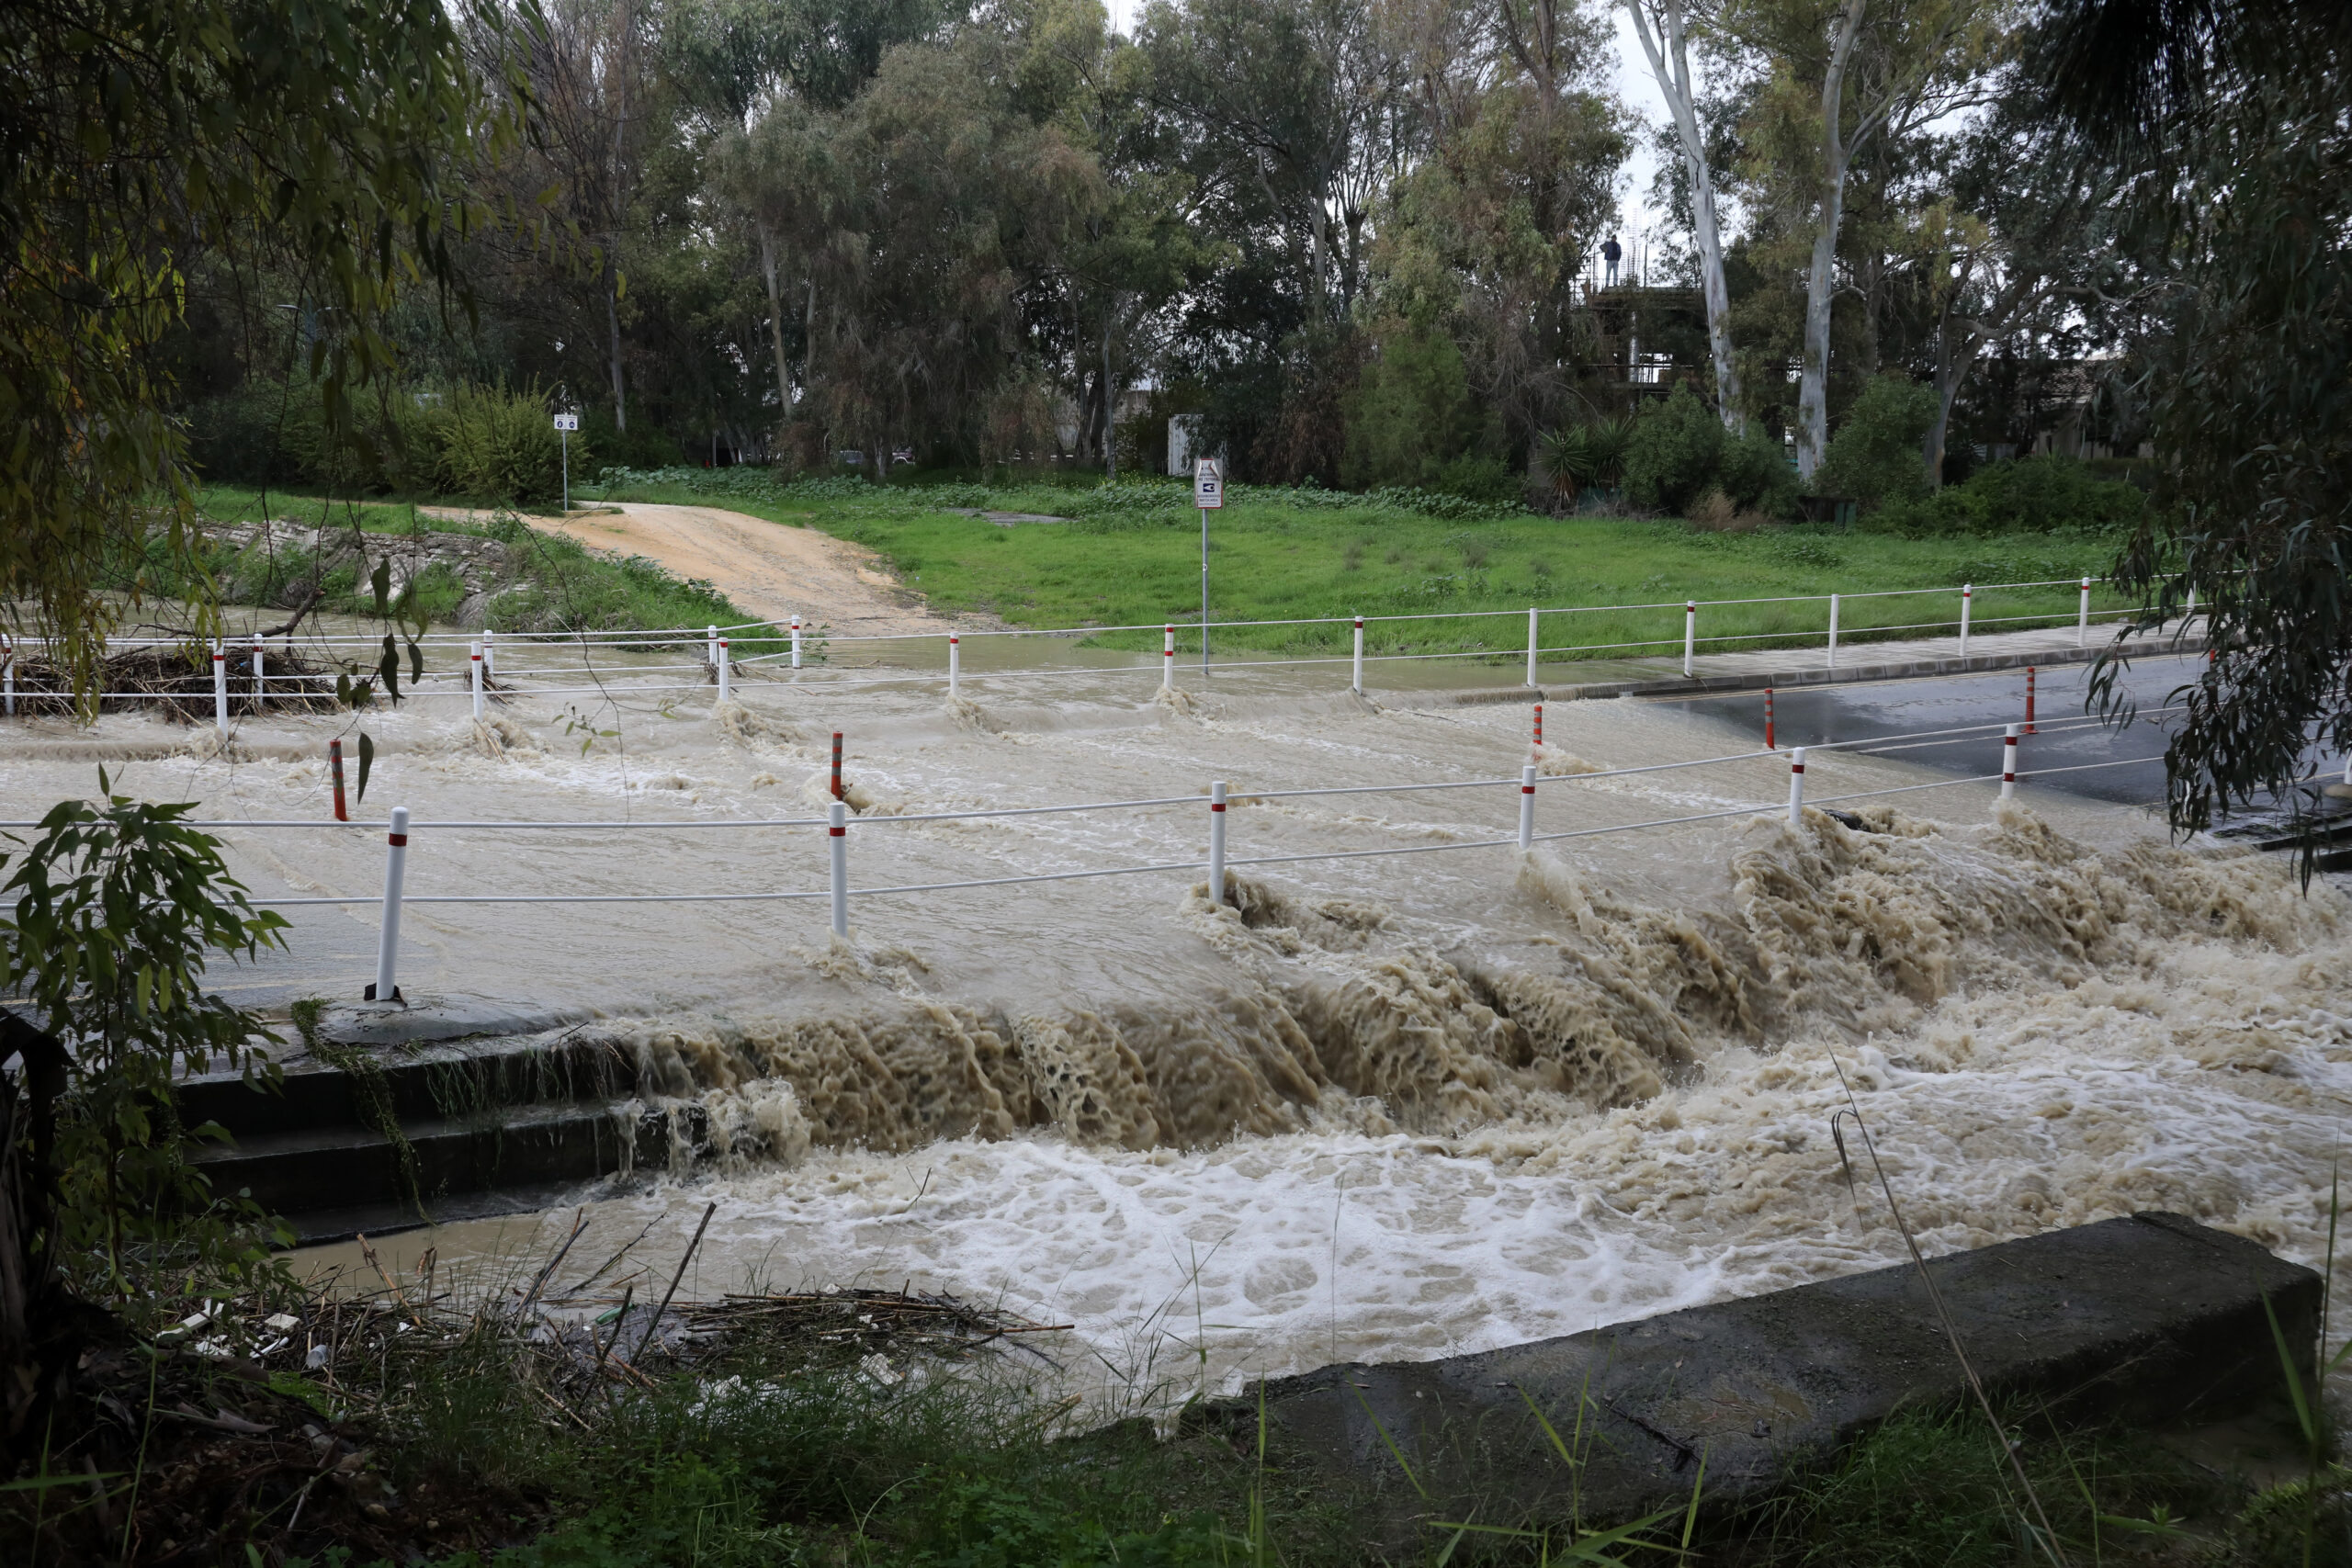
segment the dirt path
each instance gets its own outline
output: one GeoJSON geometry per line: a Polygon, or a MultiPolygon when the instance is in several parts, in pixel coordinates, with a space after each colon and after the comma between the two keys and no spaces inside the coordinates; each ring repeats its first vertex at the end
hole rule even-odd
{"type": "Polygon", "coordinates": [[[705,580],[752,615],[782,623],[795,613],[840,635],[936,635],[960,626],[978,626],[981,618],[953,619],[933,613],[919,595],[900,587],[880,566],[875,553],[810,527],[795,527],[711,506],[616,502],[616,510],[558,519],[526,515],[525,520],[542,531],[563,534],[595,550],[649,558],[682,578],[705,580]]]}

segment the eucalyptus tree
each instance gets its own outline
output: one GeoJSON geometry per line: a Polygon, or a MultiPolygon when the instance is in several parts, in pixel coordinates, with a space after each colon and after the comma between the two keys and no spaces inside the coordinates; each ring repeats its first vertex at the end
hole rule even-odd
{"type": "MultiPolygon", "coordinates": [[[[2298,804],[2319,748],[2352,754],[2352,8],[2308,0],[2245,6],[2123,0],[2058,0],[2040,34],[2034,62],[2054,109],[2131,177],[2131,212],[2169,265],[2149,292],[2156,321],[2138,346],[2146,362],[2150,430],[2158,453],[2156,505],[2117,564],[2117,581],[2152,606],[2101,662],[2093,691],[2110,713],[2128,707],[2115,679],[2138,637],[2174,627],[2193,593],[2214,656],[2172,700],[2180,709],[2167,747],[2168,815],[2176,829],[2199,829],[2233,806],[2269,794],[2298,804]]],[[[2319,840],[2308,816],[2302,867],[2308,876],[2319,840]]]]}
{"type": "Polygon", "coordinates": [[[1415,157],[1392,186],[1377,251],[1383,311],[1448,330],[1457,337],[1470,389],[1502,423],[1507,444],[1521,449],[1557,421],[1589,337],[1572,288],[1577,270],[1606,231],[1614,209],[1613,180],[1630,147],[1626,115],[1604,91],[1608,38],[1603,14],[1566,0],[1419,0],[1399,8],[1419,135],[1415,157]]]}
{"type": "Polygon", "coordinates": [[[1740,433],[1747,425],[1734,352],[1715,174],[1700,116],[1702,108],[1702,85],[1689,62],[1694,31],[1703,28],[1713,9],[1708,0],[1623,0],[1648,66],[1668,110],[1689,193],[1690,230],[1704,304],[1719,412],[1727,429],[1740,433]]]}
{"type": "MultiPolygon", "coordinates": [[[[383,323],[413,280],[463,299],[457,260],[466,238],[498,219],[468,186],[477,162],[515,137],[520,116],[469,67],[458,23],[475,12],[435,0],[188,0],[164,6],[130,0],[26,0],[0,9],[0,50],[9,90],[0,96],[0,604],[28,604],[88,691],[103,637],[124,606],[98,590],[108,559],[140,553],[152,527],[191,566],[186,434],[170,415],[169,344],[186,322],[185,269],[208,247],[266,258],[296,286],[312,323],[308,357],[330,421],[346,423],[352,389],[392,372],[398,356],[383,323]]],[[[512,67],[503,50],[487,62],[495,77],[512,67]]]]}
{"type": "Polygon", "coordinates": [[[1860,160],[1883,141],[1898,141],[1979,100],[2008,36],[2005,0],[1724,0],[1717,26],[1761,78],[1755,114],[1770,123],[1757,141],[1773,161],[1762,178],[1787,186],[1810,234],[1795,436],[1799,468],[1808,478],[1817,468],[1827,442],[1833,300],[1842,287],[1837,266],[1850,180],[1860,160]]]}

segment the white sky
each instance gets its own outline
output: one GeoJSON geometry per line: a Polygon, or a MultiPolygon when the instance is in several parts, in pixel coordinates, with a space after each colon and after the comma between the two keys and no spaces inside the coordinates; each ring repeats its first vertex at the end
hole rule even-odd
{"type": "MultiPolygon", "coordinates": [[[[1616,92],[1636,116],[1653,129],[1669,123],[1666,107],[1645,61],[1628,14],[1622,6],[1610,6],[1617,36],[1617,57],[1611,72],[1616,92]]],[[[1619,186],[1624,229],[1620,234],[1629,252],[1636,252],[1636,237],[1660,225],[1661,216],[1648,208],[1648,191],[1657,165],[1647,131],[1639,135],[1633,155],[1621,174],[1619,186]]],[[[1114,28],[1125,31],[1145,0],[1105,0],[1114,28]]]]}

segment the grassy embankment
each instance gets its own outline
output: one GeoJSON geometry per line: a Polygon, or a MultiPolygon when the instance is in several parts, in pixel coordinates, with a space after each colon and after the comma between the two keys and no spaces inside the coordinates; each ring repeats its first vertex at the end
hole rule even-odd
{"type": "MultiPolygon", "coordinates": [[[[1601,517],[1546,518],[1487,508],[1488,516],[1438,518],[1376,497],[1239,487],[1212,523],[1213,618],[1250,620],[1458,613],[1659,603],[1669,608],[1547,618],[1544,646],[1596,649],[1597,658],[1669,653],[1681,646],[1681,601],[1843,593],[2102,574],[2114,552],[2109,540],[2086,534],[2033,534],[1919,540],[1805,526],[1756,533],[1702,533],[1680,522],[1601,517]],[[1603,647],[1647,639],[1664,646],[1609,652],[1603,647]]],[[[1098,489],[874,486],[838,479],[782,488],[746,469],[628,478],[598,493],[613,499],[714,505],[828,532],[872,547],[940,611],[991,613],[1024,627],[1178,624],[1199,616],[1199,529],[1185,488],[1159,483],[1098,489]],[[949,511],[957,506],[1057,514],[1070,523],[1004,526],[949,511]]],[[[1367,627],[1367,648],[1386,653],[1493,649],[1503,659],[1524,653],[1524,619],[1388,622],[1367,627]]],[[[1764,637],[1719,648],[1819,644],[1825,604],[1735,604],[1702,611],[1700,636],[1764,637]]],[[[1848,601],[1841,613],[1841,640],[1917,622],[1956,630],[1958,592],[1942,595],[1848,601]]],[[[1295,653],[1344,653],[1348,628],[1331,626],[1238,628],[1220,634],[1219,646],[1295,653]]],[[[2066,587],[1978,593],[1974,612],[1981,627],[2011,615],[2073,618],[2077,593],[2066,587]]],[[[1156,633],[1104,633],[1103,646],[1154,648],[1156,633]]]]}
{"type": "MultiPolygon", "coordinates": [[[[456,535],[500,538],[510,549],[510,565],[500,584],[494,625],[503,632],[651,629],[745,622],[752,618],[707,584],[684,581],[641,558],[617,559],[517,523],[478,525],[422,517],[411,502],[348,502],[220,487],[200,492],[200,512],[209,521],[243,524],[266,518],[329,528],[346,540],[354,530],[367,536],[456,535]]],[[[307,549],[255,547],[217,551],[206,562],[224,603],[281,608],[299,604],[314,581],[325,591],[319,608],[330,615],[371,615],[374,601],[356,556],[316,561],[307,549]]],[[[435,624],[451,622],[465,594],[458,578],[445,567],[434,566],[418,576],[416,607],[435,624]]],[[[150,549],[150,587],[169,596],[184,593],[188,586],[167,573],[160,547],[150,549]]]]}
{"type": "MultiPolygon", "coordinates": [[[[1758,1503],[1733,1509],[1702,1489],[1695,1520],[1679,1505],[1627,1540],[1594,1534],[1619,1521],[1577,1517],[1572,1461],[1589,1456],[1589,1423],[1569,1408],[1546,1413],[1566,1441],[1552,1504],[1529,1517],[1484,1517],[1471,1533],[1439,1501],[1418,1535],[1396,1535],[1405,1471],[1379,1477],[1385,1506],[1284,1459],[1246,1416],[1238,1428],[1182,1421],[1166,1439],[1142,1419],[1081,1431],[1046,1361],[1016,1349],[942,1363],[911,1348],[882,1303],[863,1317],[807,1293],[797,1330],[774,1297],[695,1311],[695,1338],[649,1335],[648,1303],[625,1294],[586,1329],[554,1337],[526,1307],[536,1269],[481,1287],[420,1270],[329,1296],[298,1289],[199,1303],[230,1356],[111,1354],[99,1433],[63,1439],[30,1489],[0,1499],[0,1555],[40,1563],[111,1559],[118,1540],[140,1541],[134,1561],[442,1563],[445,1568],[729,1568],[891,1564],[915,1568],[1349,1568],[1361,1564],[1713,1564],[1740,1568],[2004,1568],[2032,1562],[2262,1568],[2346,1561],[2346,1471],[2302,1461],[2291,1422],[2281,1428],[2265,1482],[2233,1473],[2234,1461],[2121,1427],[2062,1428],[2030,1404],[2004,1409],[1997,1431],[1973,1408],[1910,1410],[1758,1503]],[[302,1318],[290,1352],[258,1328],[272,1309],[302,1318]],[[211,1434],[156,1413],[221,1411],[211,1434]],[[309,1371],[264,1369],[300,1361],[305,1342],[332,1347],[309,1371]],[[2059,1538],[2043,1547],[2030,1535],[2037,1508],[2059,1538]],[[2034,1490],[2030,1502],[2015,1482],[2012,1446],[2034,1490]]],[[[1191,1391],[1182,1371],[1135,1391],[1161,1410],[1191,1391]]],[[[148,1332],[200,1305],[192,1298],[155,1302],[148,1332]]],[[[1169,1323],[1177,1364],[1189,1361],[1181,1316],[1169,1323]]]]}

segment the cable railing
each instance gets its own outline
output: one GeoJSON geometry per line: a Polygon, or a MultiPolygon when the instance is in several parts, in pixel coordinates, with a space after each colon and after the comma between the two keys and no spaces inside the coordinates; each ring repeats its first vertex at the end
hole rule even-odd
{"type": "MultiPolygon", "coordinates": [[[[714,904],[830,902],[831,933],[846,940],[852,902],[879,897],[1142,875],[1204,875],[1211,903],[1224,905],[1227,868],[1295,865],[1506,848],[1524,852],[1538,845],[1746,817],[1779,810],[1777,804],[1747,802],[1721,809],[1540,833],[1535,830],[1538,789],[1695,769],[1786,761],[1789,781],[1785,820],[1803,827],[1808,755],[1870,757],[1984,739],[1996,729],[2003,748],[2000,772],[1826,795],[1811,802],[1815,807],[1996,781],[2003,799],[2012,796],[2020,779],[2145,764],[2162,758],[2138,757],[2019,773],[2020,740],[2090,728],[2098,721],[2086,718],[2039,726],[1996,721],[1781,750],[1771,748],[1614,769],[1546,774],[1532,761],[1516,776],[1234,791],[1226,780],[1212,780],[1205,793],[940,812],[873,812],[851,815],[837,749],[825,816],[627,820],[417,819],[402,806],[379,821],[243,818],[197,819],[187,826],[220,832],[311,830],[384,831],[388,841],[383,892],[378,895],[306,895],[253,899],[257,908],[380,907],[377,980],[368,997],[396,999],[400,921],[405,905],[714,904]],[[405,885],[408,854],[415,836],[462,832],[794,830],[820,829],[829,847],[826,887],[684,892],[590,892],[408,893],[405,885]],[[1208,812],[1204,857],[956,879],[851,886],[850,832],[939,823],[1201,807],[1208,812]],[[1369,848],[1227,856],[1228,809],[1282,799],[1480,790],[1512,790],[1518,801],[1517,835],[1369,848]]],[[[0,822],[0,829],[36,829],[38,821],[0,822]]],[[[1542,752],[1540,711],[1533,746],[1542,752]]]]}
{"type": "MultiPolygon", "coordinates": [[[[814,682],[816,689],[843,691],[940,680],[929,665],[865,674],[876,666],[813,666],[809,642],[820,638],[822,657],[864,647],[898,650],[937,645],[944,652],[946,695],[958,698],[964,680],[1012,682],[1103,676],[1102,666],[965,671],[961,647],[966,640],[1098,637],[1108,633],[1161,632],[1160,689],[1175,689],[1180,636],[1198,643],[1204,672],[1350,665],[1350,691],[1363,693],[1367,665],[1524,657],[1524,686],[1538,689],[1541,665],[1611,655],[1639,657],[1681,648],[1681,676],[1697,678],[1699,657],[1772,645],[1795,650],[1820,645],[1824,671],[1835,672],[1857,637],[1883,641],[1894,634],[1957,632],[1957,656],[1964,662],[1986,627],[2057,628],[2073,620],[2076,649],[2088,648],[2093,628],[2132,619],[2136,611],[2093,611],[2094,577],[1979,585],[1604,605],[1531,606],[1527,609],[1173,623],[1052,629],[978,628],[931,633],[836,635],[804,621],[598,634],[511,633],[417,637],[405,686],[412,696],[468,696],[478,719],[490,703],[516,696],[655,695],[716,688],[718,702],[733,700],[736,681],[814,682]],[[1524,646],[1402,652],[1367,647],[1367,628],[1425,621],[1515,620],[1525,616],[1524,646]],[[1346,654],[1211,660],[1208,644],[1216,631],[1312,626],[1345,628],[1353,641],[1346,654]],[[1545,619],[1679,610],[1683,612],[1682,636],[1600,641],[1544,641],[1545,619]],[[1701,614],[1708,609],[1820,604],[1826,611],[1819,631],[1788,627],[1700,634],[1701,614]],[[1857,626],[1841,623],[1848,601],[1956,594],[1956,618],[1857,626]],[[1978,617],[1974,608],[1979,592],[2073,588],[2078,599],[2072,616],[2054,611],[1978,617]],[[697,661],[595,665],[594,650],[654,652],[701,642],[697,661]],[[580,664],[516,664],[516,656],[561,647],[582,652],[580,664]],[[462,667],[422,669],[426,650],[466,649],[462,667]],[[769,652],[741,653],[745,643],[780,645],[769,652]],[[585,674],[588,683],[548,683],[585,674]],[[685,680],[647,679],[692,672],[685,680]]],[[[225,735],[234,710],[254,711],[275,700],[301,706],[325,701],[341,676],[311,671],[269,671],[269,643],[257,634],[247,642],[215,641],[209,651],[215,726],[225,735]]],[[[10,717],[18,712],[17,645],[0,637],[0,702],[10,717]]],[[[192,703],[205,694],[185,690],[102,692],[99,701],[192,703]]],[[[324,636],[305,640],[312,649],[379,649],[383,639],[324,636]]],[[[125,637],[108,649],[187,648],[184,640],[125,637]]],[[[27,699],[47,707],[72,702],[68,694],[44,691],[27,699]]],[[[2196,612],[2192,597],[2182,621],[2184,631],[2196,612]]]]}

